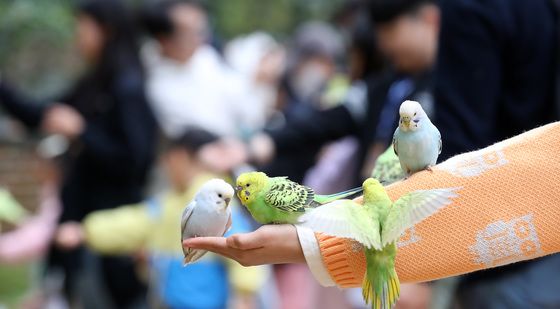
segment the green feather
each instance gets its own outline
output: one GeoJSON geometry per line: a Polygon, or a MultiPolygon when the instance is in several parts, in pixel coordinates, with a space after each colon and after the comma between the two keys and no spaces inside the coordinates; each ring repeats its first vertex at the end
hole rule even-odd
{"type": "Polygon", "coordinates": [[[396,244],[400,235],[407,229],[451,203],[451,199],[457,196],[455,192],[458,188],[452,188],[414,191],[405,195],[393,203],[379,181],[371,178],[364,181],[364,203],[363,208],[350,200],[337,201],[312,210],[301,217],[301,224],[315,231],[338,237],[347,238],[357,241],[364,246],[367,268],[362,287],[364,300],[372,305],[373,309],[388,309],[393,307],[400,294],[399,280],[394,267],[397,249],[396,244]]]}
{"type": "Polygon", "coordinates": [[[289,180],[285,177],[274,177],[268,179],[262,190],[256,193],[256,197],[253,202],[245,204],[251,214],[255,220],[263,224],[274,223],[287,223],[294,224],[298,222],[298,218],[309,209],[341,199],[359,195],[362,191],[362,188],[357,188],[329,195],[318,195],[310,188],[289,180]]]}
{"type": "Polygon", "coordinates": [[[386,151],[377,158],[374,169],[372,171],[371,177],[375,178],[384,185],[388,185],[400,180],[404,178],[405,175],[400,165],[399,157],[394,153],[393,147],[389,147],[386,151]]]}
{"type": "Polygon", "coordinates": [[[363,191],[363,187],[359,187],[333,194],[329,195],[315,195],[314,199],[313,199],[315,203],[313,205],[309,205],[314,207],[322,205],[341,199],[352,199],[361,195],[363,191]]]}

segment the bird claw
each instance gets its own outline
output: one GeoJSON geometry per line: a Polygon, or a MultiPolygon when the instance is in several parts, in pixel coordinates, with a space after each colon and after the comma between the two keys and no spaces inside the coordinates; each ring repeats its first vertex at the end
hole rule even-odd
{"type": "Polygon", "coordinates": [[[424,169],[430,172],[433,172],[432,166],[428,166],[424,169]]]}

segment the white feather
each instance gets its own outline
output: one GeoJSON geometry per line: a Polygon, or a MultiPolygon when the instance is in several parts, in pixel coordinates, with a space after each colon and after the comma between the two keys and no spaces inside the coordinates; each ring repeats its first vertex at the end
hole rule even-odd
{"type": "MultiPolygon", "coordinates": [[[[181,236],[182,240],[194,237],[215,236],[223,236],[229,227],[231,216],[231,212],[227,202],[233,197],[234,191],[231,185],[220,179],[212,179],[205,183],[199,190],[195,196],[194,200],[189,203],[183,212],[181,220],[181,236]]],[[[185,265],[194,262],[202,257],[207,252],[204,250],[198,250],[187,248],[182,248],[185,256],[184,261],[185,265]]]]}
{"type": "Polygon", "coordinates": [[[381,241],[379,230],[379,222],[374,218],[368,218],[368,214],[362,206],[350,200],[339,200],[316,208],[306,213],[299,218],[300,224],[313,230],[313,231],[323,233],[332,236],[352,239],[359,242],[367,248],[372,248],[381,249],[381,241]]]}
{"type": "Polygon", "coordinates": [[[452,199],[459,195],[455,192],[460,188],[447,188],[443,189],[421,190],[412,192],[403,196],[393,204],[383,225],[382,241],[383,246],[398,240],[398,239],[404,231],[439,211],[439,210],[452,203],[452,199]]]}

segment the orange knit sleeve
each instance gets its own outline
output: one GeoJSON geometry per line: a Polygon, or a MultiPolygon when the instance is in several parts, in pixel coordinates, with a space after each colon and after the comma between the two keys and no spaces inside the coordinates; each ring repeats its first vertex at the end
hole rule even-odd
{"type": "MultiPolygon", "coordinates": [[[[478,151],[458,155],[436,166],[432,172],[426,171],[415,174],[406,180],[386,187],[390,197],[394,200],[406,193],[414,190],[453,187],[460,187],[459,195],[451,204],[407,231],[399,240],[396,267],[401,282],[415,282],[428,281],[535,258],[560,251],[560,144],[560,123],[556,122],[533,130],[478,151]]],[[[353,241],[316,234],[324,263],[333,280],[341,287],[356,287],[361,285],[365,270],[365,259],[362,251],[353,241]]]]}

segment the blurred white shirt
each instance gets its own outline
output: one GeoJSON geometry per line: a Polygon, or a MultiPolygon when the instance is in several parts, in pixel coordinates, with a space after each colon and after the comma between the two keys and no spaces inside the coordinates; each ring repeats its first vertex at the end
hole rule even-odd
{"type": "Polygon", "coordinates": [[[228,67],[214,48],[205,44],[198,48],[188,62],[182,63],[172,60],[161,55],[158,45],[153,42],[143,47],[142,57],[147,70],[147,94],[160,126],[168,137],[176,137],[183,133],[186,127],[196,126],[221,136],[242,136],[250,133],[260,128],[264,125],[265,118],[259,106],[259,100],[255,100],[251,95],[251,83],[228,67]]]}

